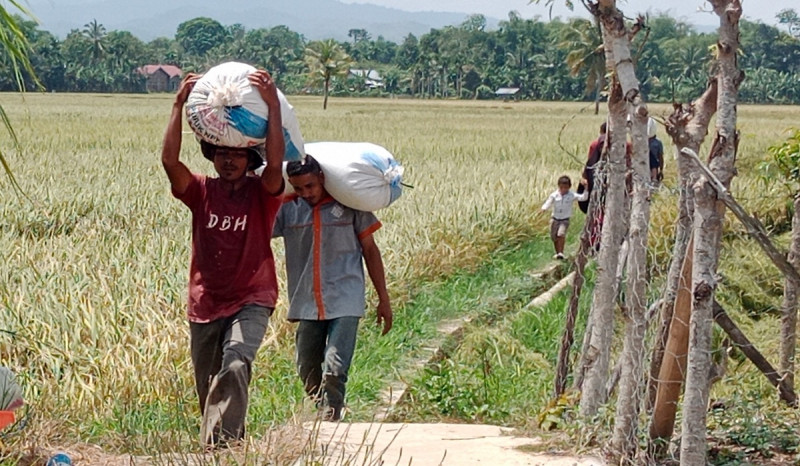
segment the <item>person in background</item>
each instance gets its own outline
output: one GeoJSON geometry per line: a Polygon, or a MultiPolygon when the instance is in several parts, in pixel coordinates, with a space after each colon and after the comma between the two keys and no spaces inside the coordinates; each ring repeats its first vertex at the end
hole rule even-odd
{"type": "Polygon", "coordinates": [[[600,160],[605,144],[607,124],[604,121],[600,126],[600,133],[596,139],[590,144],[588,152],[587,160],[584,166],[581,178],[581,182],[577,189],[577,194],[582,194],[587,191],[586,200],[577,202],[582,213],[588,213],[589,197],[594,186],[594,171],[597,164],[600,160]]]}
{"type": "Polygon", "coordinates": [[[260,177],[247,176],[247,172],[262,164],[261,154],[251,148],[230,148],[201,143],[203,155],[213,161],[218,177],[208,177],[193,173],[179,160],[184,105],[199,76],[189,73],[180,84],[163,141],[162,163],[171,184],[172,194],[189,208],[192,214],[192,247],[189,280],[188,307],[191,353],[196,389],[202,414],[201,441],[208,447],[223,446],[238,443],[244,436],[252,362],[262,341],[277,299],[278,288],[273,255],[269,242],[275,217],[281,205],[283,188],[282,163],[285,145],[277,89],[269,73],[260,69],[249,76],[249,82],[267,104],[268,112],[266,155],[267,166],[260,177]]]}
{"type": "Polygon", "coordinates": [[[657,129],[657,123],[653,118],[649,118],[647,127],[649,142],[649,164],[651,176],[651,182],[656,186],[663,180],[663,168],[664,164],[663,151],[663,143],[656,137],[657,129]]]}
{"type": "MultiPolygon", "coordinates": [[[[596,186],[596,176],[598,172],[598,168],[606,150],[610,145],[609,135],[607,129],[607,123],[603,122],[600,126],[600,134],[590,145],[587,160],[583,169],[581,182],[576,194],[584,194],[584,187],[588,194],[585,200],[578,202],[579,208],[585,213],[589,214],[590,197],[596,186]]],[[[590,243],[593,252],[598,252],[600,245],[600,239],[605,213],[605,197],[603,191],[598,198],[598,203],[589,219],[590,243]]],[[[631,142],[627,140],[625,157],[626,167],[625,182],[627,196],[632,192],[632,175],[631,166],[632,146],[631,142]]],[[[605,190],[604,186],[598,187],[605,190]]]]}
{"type": "Polygon", "coordinates": [[[307,394],[321,408],[323,421],[337,421],[343,418],[348,374],[355,348],[359,321],[365,312],[365,280],[362,259],[378,296],[377,324],[382,326],[382,334],[389,332],[392,326],[393,316],[386,285],[384,267],[379,249],[372,234],[382,226],[373,213],[351,209],[335,201],[324,188],[324,175],[319,164],[311,155],[307,155],[304,162],[295,161],[287,163],[286,172],[295,194],[287,197],[278,214],[273,232],[273,237],[283,237],[285,247],[289,305],[288,319],[298,323],[296,334],[296,366],[307,394]]]}
{"type": "MultiPolygon", "coordinates": [[[[553,210],[550,225],[550,235],[553,242],[556,254],[552,258],[561,260],[565,259],[564,250],[566,235],[572,213],[572,204],[576,201],[583,201],[589,198],[589,190],[584,190],[582,194],[577,194],[570,190],[571,186],[571,179],[567,176],[561,176],[558,180],[558,189],[551,194],[542,206],[541,211],[546,211],[552,207],[553,210]]],[[[582,179],[582,184],[586,181],[582,179]]]]}

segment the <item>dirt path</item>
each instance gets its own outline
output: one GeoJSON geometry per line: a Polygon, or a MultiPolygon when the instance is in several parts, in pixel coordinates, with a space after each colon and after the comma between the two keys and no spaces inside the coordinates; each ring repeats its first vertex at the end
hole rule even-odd
{"type": "MultiPolygon", "coordinates": [[[[543,448],[540,439],[519,436],[511,429],[488,425],[447,424],[352,423],[308,422],[300,426],[275,432],[270,437],[242,447],[221,450],[214,453],[191,452],[164,454],[152,457],[108,454],[96,446],[83,445],[65,449],[75,465],[136,466],[204,466],[208,465],[233,466],[272,464],[300,466],[314,465],[325,466],[383,466],[398,465],[421,466],[470,466],[474,465],[511,466],[606,466],[599,458],[591,456],[574,456],[538,453],[543,448]]],[[[38,451],[21,463],[30,466],[43,464],[52,451],[38,451]]]]}
{"type": "Polygon", "coordinates": [[[511,466],[534,465],[577,466],[600,466],[605,464],[597,458],[547,455],[533,452],[540,443],[538,439],[514,436],[513,430],[489,425],[446,424],[344,423],[339,424],[324,422],[312,428],[318,429],[318,444],[328,446],[317,460],[326,465],[358,464],[363,465],[496,465],[511,466]]]}

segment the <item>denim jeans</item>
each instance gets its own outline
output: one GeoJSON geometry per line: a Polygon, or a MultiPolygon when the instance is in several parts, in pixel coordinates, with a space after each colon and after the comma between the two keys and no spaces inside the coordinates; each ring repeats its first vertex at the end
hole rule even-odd
{"type": "Polygon", "coordinates": [[[340,410],[344,405],[348,373],[355,348],[359,317],[343,317],[334,319],[318,321],[308,320],[301,320],[296,331],[296,361],[298,373],[304,384],[305,391],[312,399],[325,405],[340,410]]]}
{"type": "Polygon", "coordinates": [[[245,431],[245,420],[249,398],[248,389],[251,378],[251,367],[257,351],[263,340],[272,310],[261,306],[249,304],[232,316],[207,323],[190,323],[191,345],[191,354],[195,377],[196,388],[203,417],[201,428],[201,441],[208,445],[223,441],[231,441],[243,439],[245,431]]]}

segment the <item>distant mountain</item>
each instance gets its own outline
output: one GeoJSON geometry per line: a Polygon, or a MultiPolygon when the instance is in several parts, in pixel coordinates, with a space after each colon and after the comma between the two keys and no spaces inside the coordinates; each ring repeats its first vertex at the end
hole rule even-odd
{"type": "MultiPolygon", "coordinates": [[[[348,40],[348,30],[355,28],[366,29],[374,39],[380,35],[389,40],[399,42],[410,33],[419,36],[435,28],[462,23],[467,17],[465,13],[410,12],[367,4],[345,4],[335,0],[145,0],[28,0],[28,7],[41,22],[41,28],[63,38],[71,29],[80,29],[94,18],[108,30],[127,30],[142,40],[148,41],[158,37],[174,37],[179,23],[200,16],[210,17],[225,25],[240,23],[249,29],[284,25],[310,39],[334,38],[338,40],[348,40]]],[[[497,20],[487,19],[489,26],[496,26],[497,20]]]]}

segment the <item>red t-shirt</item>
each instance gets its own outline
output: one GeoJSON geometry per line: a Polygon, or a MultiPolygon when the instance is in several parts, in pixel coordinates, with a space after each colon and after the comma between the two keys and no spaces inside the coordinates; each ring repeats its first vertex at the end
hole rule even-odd
{"type": "Polygon", "coordinates": [[[248,177],[244,185],[232,194],[221,188],[219,179],[193,174],[193,179],[185,193],[178,195],[173,190],[173,195],[189,207],[192,212],[192,256],[190,268],[188,310],[188,317],[191,322],[204,323],[234,315],[243,305],[252,304],[273,308],[277,299],[277,281],[273,256],[270,243],[275,218],[281,204],[281,195],[275,196],[266,193],[258,177],[248,177]]]}

